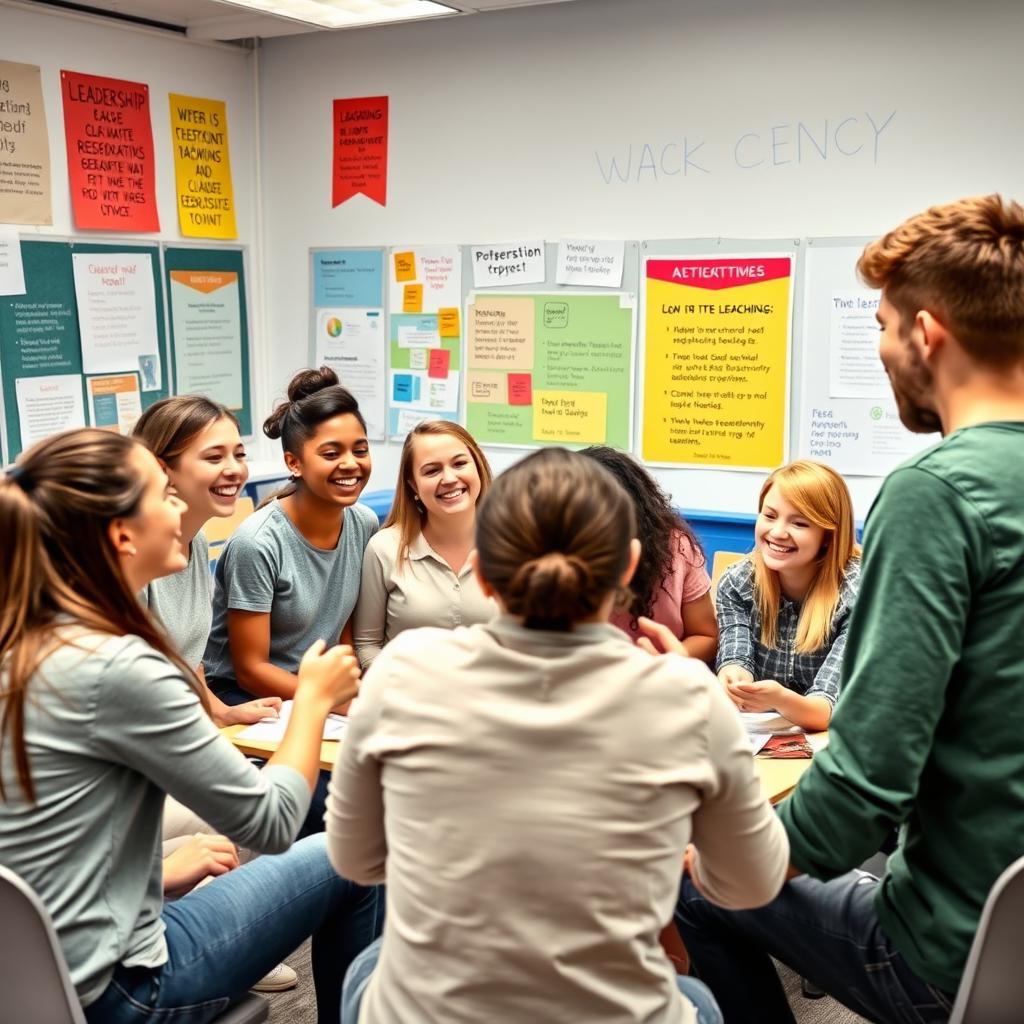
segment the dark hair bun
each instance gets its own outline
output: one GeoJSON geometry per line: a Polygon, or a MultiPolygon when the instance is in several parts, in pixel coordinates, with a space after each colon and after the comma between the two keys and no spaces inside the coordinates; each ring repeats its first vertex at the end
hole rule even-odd
{"type": "Polygon", "coordinates": [[[537,628],[566,629],[571,623],[594,613],[604,596],[593,578],[589,567],[579,556],[558,551],[550,551],[526,562],[516,571],[509,583],[507,602],[509,610],[526,616],[528,625],[537,628]]]}
{"type": "Polygon", "coordinates": [[[294,404],[322,391],[326,388],[339,385],[340,381],[335,371],[325,365],[315,369],[305,369],[298,372],[289,383],[287,391],[288,400],[279,404],[265,421],[263,427],[264,434],[271,439],[277,439],[282,436],[284,421],[294,404]]]}

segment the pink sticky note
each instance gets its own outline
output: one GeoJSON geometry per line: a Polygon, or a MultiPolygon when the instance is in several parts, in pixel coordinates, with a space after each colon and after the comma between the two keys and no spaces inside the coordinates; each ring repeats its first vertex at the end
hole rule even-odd
{"type": "Polygon", "coordinates": [[[449,371],[451,353],[448,349],[442,348],[429,350],[428,377],[446,379],[448,375],[449,371]]]}
{"type": "Polygon", "coordinates": [[[532,376],[528,373],[509,373],[508,378],[508,405],[532,405],[532,376]]]}

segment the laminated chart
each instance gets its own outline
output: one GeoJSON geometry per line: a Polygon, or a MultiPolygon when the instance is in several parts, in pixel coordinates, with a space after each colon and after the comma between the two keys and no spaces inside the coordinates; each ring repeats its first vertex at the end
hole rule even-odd
{"type": "Polygon", "coordinates": [[[476,292],[467,304],[467,427],[479,442],[520,446],[606,444],[625,449],[631,447],[632,427],[634,304],[631,294],[532,294],[476,292]]]}
{"type": "Polygon", "coordinates": [[[774,469],[785,460],[787,391],[791,322],[792,255],[754,255],[731,257],[648,258],[645,265],[645,299],[642,456],[648,462],[738,468],[774,469]]]}

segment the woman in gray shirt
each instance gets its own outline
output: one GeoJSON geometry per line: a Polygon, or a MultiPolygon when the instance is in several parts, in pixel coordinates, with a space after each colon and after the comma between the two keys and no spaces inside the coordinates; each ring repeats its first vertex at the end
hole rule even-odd
{"type": "Polygon", "coordinates": [[[369,883],[388,881],[385,938],[362,954],[349,972],[342,1004],[342,1023],[476,1024],[481,1021],[585,1021],[589,1024],[708,1024],[722,1021],[709,994],[697,980],[677,977],[657,938],[674,911],[684,852],[691,841],[690,871],[710,900],[733,909],[763,905],[781,890],[789,857],[786,836],[763,796],[740,719],[707,665],[678,655],[650,656],[608,622],[617,590],[628,583],[639,558],[631,501],[605,468],[577,454],[552,448],[529,456],[498,478],[476,516],[477,572],[482,591],[496,597],[501,614],[489,623],[450,630],[406,630],[381,653],[368,674],[332,779],[327,822],[330,855],[338,870],[369,883]]]}
{"type": "Polygon", "coordinates": [[[372,939],[377,925],[376,893],[335,877],[320,836],[289,847],[307,808],[318,771],[320,739],[328,710],[357,690],[358,667],[350,648],[317,646],[303,658],[293,715],[278,752],[261,773],[221,736],[203,706],[203,693],[192,671],[134,595],[157,577],[186,567],[180,529],[182,508],[156,459],[141,444],[115,433],[89,429],[59,434],[32,447],[0,481],[0,691],[0,861],[31,884],[50,913],[87,1021],[113,1024],[150,1018],[212,1021],[312,931],[320,1021],[337,1021],[341,966],[372,939]],[[160,819],[166,792],[177,797],[237,843],[282,856],[260,858],[165,906],[162,900],[160,819]]]}

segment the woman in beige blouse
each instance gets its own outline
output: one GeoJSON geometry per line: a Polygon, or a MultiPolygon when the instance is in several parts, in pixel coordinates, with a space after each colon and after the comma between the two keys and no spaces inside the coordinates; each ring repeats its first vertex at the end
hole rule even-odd
{"type": "Polygon", "coordinates": [[[354,615],[354,647],[365,672],[386,644],[406,629],[424,626],[452,628],[489,620],[497,611],[493,600],[483,594],[467,560],[472,549],[477,505],[492,483],[488,460],[470,434],[460,424],[439,420],[421,422],[408,434],[402,451],[394,503],[384,527],[371,540],[365,549],[359,598],[354,615]]]}
{"type": "Polygon", "coordinates": [[[361,883],[388,883],[384,941],[366,949],[348,973],[342,1003],[342,1024],[525,1022],[581,1021],[590,1024],[719,1024],[721,1017],[708,991],[694,979],[677,977],[657,938],[674,911],[685,849],[693,879],[710,901],[734,909],[769,903],[784,883],[789,844],[755,777],[749,743],[733,706],[706,664],[674,654],[653,656],[608,622],[618,589],[628,583],[640,556],[631,501],[602,465],[561,449],[546,449],[524,459],[499,477],[477,513],[475,573],[482,592],[496,598],[501,614],[487,623],[453,630],[409,629],[388,646],[366,678],[332,779],[327,812],[328,845],[335,868],[361,883]]]}

